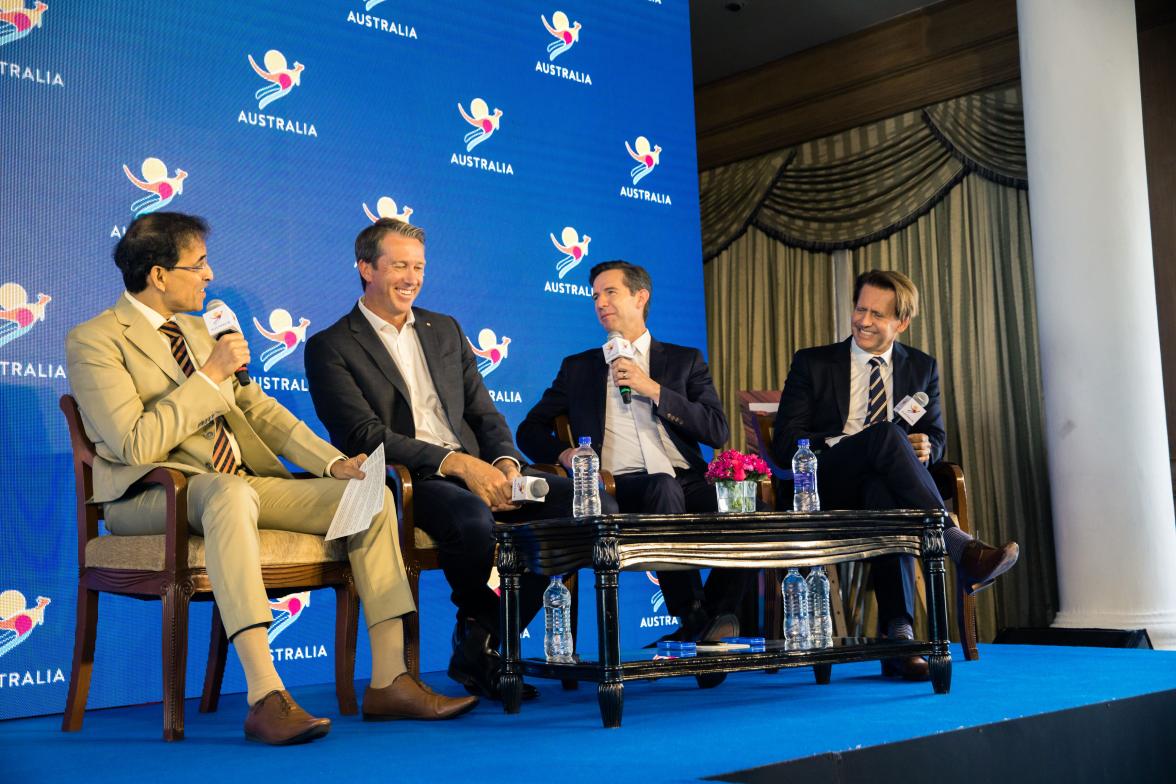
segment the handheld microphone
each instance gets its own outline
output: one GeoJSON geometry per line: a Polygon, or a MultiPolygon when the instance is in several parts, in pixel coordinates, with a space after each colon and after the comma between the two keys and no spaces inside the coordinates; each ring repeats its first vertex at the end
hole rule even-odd
{"type": "MultiPolygon", "coordinates": [[[[619,358],[624,357],[632,359],[635,355],[632,345],[622,337],[621,332],[611,330],[608,334],[608,339],[602,348],[604,355],[605,362],[611,366],[619,358]]],[[[618,386],[623,402],[627,405],[631,403],[631,389],[626,383],[618,386]]]]}
{"type": "MultiPolygon", "coordinates": [[[[203,316],[208,331],[214,338],[218,339],[223,335],[231,332],[242,333],[238,320],[233,311],[220,299],[214,299],[209,302],[203,316]]],[[[248,375],[247,366],[243,365],[234,372],[239,386],[248,386],[252,381],[248,375]]]]}
{"type": "Polygon", "coordinates": [[[549,489],[549,485],[545,478],[521,475],[515,477],[512,482],[512,502],[544,502],[549,489]]]}
{"type": "Polygon", "coordinates": [[[929,398],[925,392],[919,391],[912,396],[908,395],[901,400],[894,410],[893,421],[905,420],[911,427],[924,415],[929,398]]]}

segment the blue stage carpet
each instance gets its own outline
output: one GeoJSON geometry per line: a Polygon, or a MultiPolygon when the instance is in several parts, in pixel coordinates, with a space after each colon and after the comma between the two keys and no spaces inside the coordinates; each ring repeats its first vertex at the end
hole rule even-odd
{"type": "MultiPolygon", "coordinates": [[[[515,716],[504,715],[499,704],[484,702],[468,716],[446,723],[397,722],[372,724],[337,715],[332,686],[302,687],[295,696],[311,712],[332,717],[335,723],[328,738],[305,746],[275,750],[244,741],[241,729],[245,709],[242,695],[226,695],[217,714],[199,715],[196,701],[188,701],[185,741],[166,745],[161,739],[161,713],[158,705],[92,711],[81,733],[60,733],[60,716],[0,722],[4,782],[194,781],[334,782],[505,781],[680,782],[832,751],[843,751],[1176,688],[1176,652],[1028,646],[985,645],[979,662],[964,662],[957,646],[951,694],[937,697],[928,684],[881,679],[877,663],[836,666],[829,686],[817,686],[809,669],[734,674],[719,688],[701,692],[690,677],[626,684],[623,728],[605,731],[600,724],[593,683],[567,693],[555,682],[536,681],[543,694],[515,716]]],[[[441,673],[425,679],[446,693],[458,693],[441,673]]]]}

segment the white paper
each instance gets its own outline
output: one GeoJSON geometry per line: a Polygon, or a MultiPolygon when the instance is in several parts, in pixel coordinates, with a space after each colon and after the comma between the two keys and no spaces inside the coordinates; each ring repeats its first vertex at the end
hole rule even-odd
{"type": "Polygon", "coordinates": [[[384,503],[385,457],[384,447],[382,442],[362,465],[361,469],[365,475],[365,479],[349,479],[325,538],[331,540],[363,532],[369,528],[375,515],[381,511],[384,503]]]}

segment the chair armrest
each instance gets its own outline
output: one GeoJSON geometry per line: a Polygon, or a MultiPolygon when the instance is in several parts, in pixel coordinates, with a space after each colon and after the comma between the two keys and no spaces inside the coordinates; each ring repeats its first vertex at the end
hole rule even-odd
{"type": "Polygon", "coordinates": [[[974,534],[970,523],[965,481],[962,469],[959,465],[951,462],[940,462],[932,465],[929,469],[939,491],[944,500],[950,504],[950,509],[955,515],[960,529],[965,533],[974,534]]]}
{"type": "Polygon", "coordinates": [[[188,565],[189,526],[187,516],[187,476],[175,469],[159,467],[149,472],[138,481],[143,484],[162,486],[165,493],[165,571],[173,575],[179,570],[186,570],[188,565]]]}
{"type": "Polygon", "coordinates": [[[531,464],[530,467],[538,471],[565,478],[568,476],[567,472],[562,466],[553,464],[541,463],[531,464]]]}
{"type": "Polygon", "coordinates": [[[615,479],[611,471],[603,469],[599,470],[600,479],[604,486],[605,492],[614,497],[616,497],[616,486],[615,479]]]}
{"type": "Polygon", "coordinates": [[[399,510],[398,521],[401,550],[406,557],[412,557],[415,552],[415,526],[412,501],[413,497],[413,483],[412,476],[407,467],[401,464],[387,464],[386,469],[387,475],[394,479],[398,490],[399,510]]]}

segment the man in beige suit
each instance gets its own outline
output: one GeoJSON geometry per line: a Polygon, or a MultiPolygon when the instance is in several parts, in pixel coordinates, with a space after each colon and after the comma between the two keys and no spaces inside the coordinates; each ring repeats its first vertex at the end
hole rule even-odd
{"type": "MultiPolygon", "coordinates": [[[[206,285],[213,280],[204,240],[209,227],[198,217],[160,211],[135,219],[113,253],[127,289],[114,306],[72,330],[66,340],[69,377],[88,434],[96,446],[93,501],[105,504],[106,525],[114,535],[162,533],[165,502],[161,488],[144,489],[135,482],[156,466],[172,467],[188,475],[188,517],[191,529],[205,538],[207,567],[215,599],[246,676],[250,709],[244,727],[247,738],[275,744],[305,742],[327,734],[331,721],[310,716],[287,693],[270,657],[266,629],[273,619],[261,578],[257,529],[266,528],[325,534],[349,478],[362,478],[363,455],[346,458],[255,385],[239,385],[233,372],[249,362],[248,342],[237,332],[213,340],[199,317],[182,314],[203,309],[206,285]],[[279,454],[321,478],[294,480],[279,460],[279,454]]],[[[350,537],[347,547],[372,640],[372,678],[363,700],[364,719],[448,719],[472,708],[477,698],[452,699],[431,692],[405,671],[401,616],[415,610],[399,550],[394,503],[386,490],[384,506],[366,531],[350,537]]]]}

